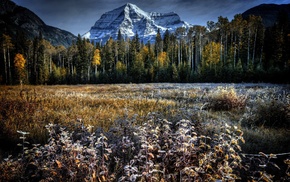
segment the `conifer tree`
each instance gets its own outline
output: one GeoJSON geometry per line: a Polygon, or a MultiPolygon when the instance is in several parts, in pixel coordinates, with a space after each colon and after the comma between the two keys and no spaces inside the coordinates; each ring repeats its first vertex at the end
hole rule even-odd
{"type": "Polygon", "coordinates": [[[8,83],[10,84],[12,83],[11,66],[10,53],[11,55],[11,49],[13,49],[14,45],[13,45],[11,37],[9,35],[3,34],[2,37],[2,45],[4,65],[5,79],[5,83],[8,84],[8,83]]]}
{"type": "MultiPolygon", "coordinates": [[[[163,43],[163,51],[168,53],[169,51],[171,42],[170,41],[170,33],[168,29],[167,29],[164,34],[163,43]]],[[[157,37],[156,38],[157,40],[157,37]]]]}
{"type": "Polygon", "coordinates": [[[45,67],[47,66],[45,63],[45,51],[44,40],[41,33],[39,33],[39,36],[34,38],[33,43],[33,53],[32,57],[31,74],[31,83],[34,84],[43,84],[47,81],[48,77],[48,69],[45,67]]]}
{"type": "Polygon", "coordinates": [[[160,54],[163,50],[163,41],[161,35],[160,30],[159,28],[156,35],[155,44],[155,53],[158,58],[159,52],[160,54]]]}

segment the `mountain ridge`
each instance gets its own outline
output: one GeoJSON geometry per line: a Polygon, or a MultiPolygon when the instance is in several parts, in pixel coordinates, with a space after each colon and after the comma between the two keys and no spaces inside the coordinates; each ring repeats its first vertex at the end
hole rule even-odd
{"type": "Polygon", "coordinates": [[[280,13],[284,13],[288,14],[288,18],[290,21],[290,4],[260,4],[260,5],[253,7],[242,13],[243,18],[245,18],[245,19],[250,15],[261,16],[262,18],[263,23],[265,26],[266,27],[270,27],[274,25],[275,24],[280,13]]]}
{"type": "Polygon", "coordinates": [[[69,32],[49,25],[45,24],[45,22],[33,12],[26,8],[21,6],[19,6],[15,3],[9,0],[1,0],[0,7],[0,27],[1,25],[0,32],[1,34],[5,33],[9,33],[16,34],[17,31],[23,31],[29,38],[33,38],[39,35],[40,31],[42,34],[44,39],[48,40],[53,46],[64,45],[66,48],[72,44],[72,41],[76,39],[76,36],[69,32]]]}
{"type": "MultiPolygon", "coordinates": [[[[100,17],[86,34],[82,35],[82,37],[87,38],[95,42],[102,41],[104,42],[111,37],[116,39],[118,35],[119,29],[124,39],[133,37],[137,32],[141,41],[145,42],[150,41],[154,43],[158,28],[162,36],[166,30],[173,32],[179,27],[189,28],[191,25],[181,20],[178,14],[174,12],[165,13],[151,12],[147,12],[135,5],[131,3],[126,3],[125,5],[107,12],[100,17]]],[[[42,19],[38,17],[35,13],[24,7],[16,5],[13,1],[7,0],[1,0],[0,5],[0,33],[11,32],[15,35],[17,30],[20,30],[27,34],[29,38],[32,38],[39,35],[39,31],[47,41],[50,41],[53,46],[62,45],[66,47],[70,46],[75,39],[76,41],[76,36],[69,32],[46,24],[42,19]]],[[[262,17],[265,26],[269,27],[274,25],[280,12],[283,11],[287,13],[290,21],[290,4],[262,4],[257,6],[256,6],[249,9],[242,14],[245,19],[251,14],[262,17]]]]}
{"type": "Polygon", "coordinates": [[[107,40],[111,37],[116,39],[119,31],[120,31],[124,39],[133,37],[138,33],[139,38],[144,42],[150,41],[154,41],[159,28],[161,35],[167,30],[174,32],[178,27],[182,27],[189,28],[190,26],[189,24],[181,20],[177,14],[173,12],[168,13],[146,12],[141,9],[137,6],[131,3],[127,3],[120,7],[107,12],[102,15],[99,20],[97,20],[88,33],[83,36],[93,41],[98,42],[107,40]]]}

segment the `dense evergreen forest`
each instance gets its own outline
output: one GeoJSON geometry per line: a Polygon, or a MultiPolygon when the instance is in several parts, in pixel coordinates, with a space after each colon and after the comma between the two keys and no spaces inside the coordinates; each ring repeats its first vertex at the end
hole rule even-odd
{"type": "Polygon", "coordinates": [[[32,40],[27,39],[24,33],[20,32],[13,33],[8,31],[1,35],[0,84],[69,84],[102,83],[124,83],[171,82],[262,82],[289,83],[290,73],[290,24],[287,16],[282,13],[273,27],[264,28],[261,17],[251,16],[244,20],[240,13],[230,21],[225,17],[219,17],[217,22],[208,21],[206,26],[194,26],[187,30],[179,27],[174,34],[166,31],[163,37],[157,32],[155,43],[140,41],[138,34],[132,39],[124,40],[119,32],[117,40],[110,39],[106,42],[94,43],[82,38],[79,34],[76,41],[70,47],[58,46],[53,46],[40,35],[32,40]]]}

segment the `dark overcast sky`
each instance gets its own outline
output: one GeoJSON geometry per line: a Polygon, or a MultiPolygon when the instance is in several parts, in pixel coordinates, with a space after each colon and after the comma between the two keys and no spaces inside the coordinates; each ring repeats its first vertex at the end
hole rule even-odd
{"type": "Polygon", "coordinates": [[[211,20],[216,22],[218,16],[228,17],[230,21],[235,14],[242,13],[248,9],[257,5],[265,3],[286,4],[290,3],[290,0],[130,0],[132,1],[124,0],[12,0],[18,5],[26,7],[38,15],[46,24],[60,28],[71,32],[76,35],[86,33],[100,17],[104,13],[119,7],[129,2],[137,5],[141,9],[148,12],[157,12],[162,13],[171,12],[175,12],[180,16],[182,20],[192,24],[206,25],[206,22],[211,20]]]}

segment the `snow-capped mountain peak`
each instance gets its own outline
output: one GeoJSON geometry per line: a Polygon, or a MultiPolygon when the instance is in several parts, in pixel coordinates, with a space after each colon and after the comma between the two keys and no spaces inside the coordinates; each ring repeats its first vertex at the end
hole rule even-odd
{"type": "Polygon", "coordinates": [[[183,27],[187,28],[190,26],[188,23],[181,21],[179,16],[175,13],[166,13],[146,12],[141,9],[137,6],[128,2],[127,4],[106,13],[101,16],[101,17],[90,30],[88,35],[90,39],[96,42],[100,42],[101,41],[105,42],[111,37],[117,39],[119,29],[124,39],[128,38],[132,38],[137,32],[140,39],[144,42],[151,41],[151,42],[155,41],[155,37],[159,28],[162,35],[167,29],[171,32],[175,31],[179,27],[183,27]]]}

